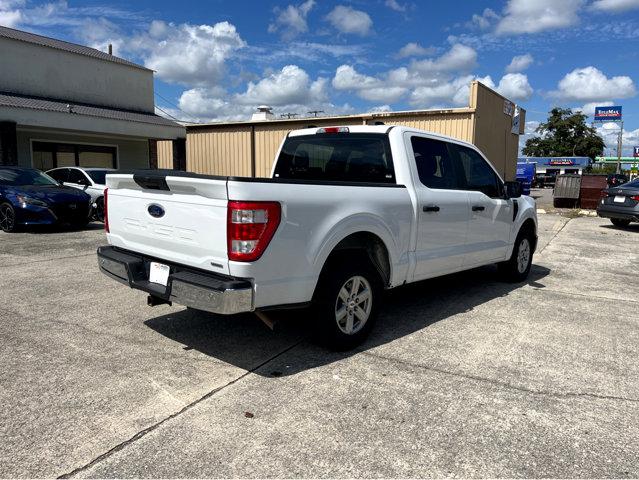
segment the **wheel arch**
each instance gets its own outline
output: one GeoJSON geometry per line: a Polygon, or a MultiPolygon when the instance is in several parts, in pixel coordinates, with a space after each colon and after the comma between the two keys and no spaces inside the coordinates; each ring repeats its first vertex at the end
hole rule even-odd
{"type": "Polygon", "coordinates": [[[323,276],[333,263],[339,261],[343,258],[359,258],[363,260],[369,261],[378,273],[384,287],[388,287],[391,283],[392,275],[392,260],[390,252],[387,245],[381,237],[375,233],[368,230],[361,230],[343,236],[341,239],[334,244],[324,259],[319,273],[318,280],[323,276]]]}

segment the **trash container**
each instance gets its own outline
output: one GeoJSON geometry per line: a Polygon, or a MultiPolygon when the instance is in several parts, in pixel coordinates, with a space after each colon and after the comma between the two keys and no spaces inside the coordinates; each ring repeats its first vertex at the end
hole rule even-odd
{"type": "Polygon", "coordinates": [[[580,202],[581,208],[588,209],[596,209],[597,206],[601,198],[601,191],[607,187],[606,175],[584,175],[582,179],[580,193],[580,202]]]}
{"type": "Polygon", "coordinates": [[[582,176],[577,174],[563,174],[557,176],[553,192],[553,206],[559,208],[574,208],[578,206],[580,195],[582,176]]]}

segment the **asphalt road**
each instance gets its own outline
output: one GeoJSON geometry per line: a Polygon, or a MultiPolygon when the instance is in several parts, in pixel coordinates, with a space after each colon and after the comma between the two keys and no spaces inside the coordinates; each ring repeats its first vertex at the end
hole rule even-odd
{"type": "Polygon", "coordinates": [[[639,224],[624,230],[613,229],[607,220],[540,215],[540,243],[529,282],[517,286],[499,282],[492,266],[390,291],[378,324],[369,342],[355,352],[329,353],[306,340],[305,312],[281,314],[281,332],[271,332],[252,315],[225,317],[193,313],[180,307],[146,307],[144,294],[119,285],[98,272],[94,249],[105,241],[101,231],[0,234],[0,477],[221,477],[397,477],[639,477],[639,224]]]}

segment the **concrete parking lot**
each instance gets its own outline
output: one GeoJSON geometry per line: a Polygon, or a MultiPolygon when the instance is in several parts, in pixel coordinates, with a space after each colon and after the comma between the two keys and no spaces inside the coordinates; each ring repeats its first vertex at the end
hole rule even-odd
{"type": "Polygon", "coordinates": [[[391,291],[371,340],[353,353],[330,353],[307,341],[304,311],[281,314],[281,331],[273,333],[252,315],[225,317],[195,313],[178,306],[146,307],[144,294],[115,283],[98,272],[94,249],[105,241],[100,226],[85,231],[0,234],[0,403],[0,477],[221,477],[394,477],[638,477],[639,469],[639,224],[620,231],[606,220],[540,215],[540,243],[529,282],[519,285],[501,284],[492,266],[391,291]]]}

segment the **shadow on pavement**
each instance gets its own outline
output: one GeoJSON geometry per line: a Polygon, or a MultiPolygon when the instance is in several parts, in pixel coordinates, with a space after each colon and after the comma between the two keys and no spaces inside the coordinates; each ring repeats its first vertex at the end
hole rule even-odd
{"type": "MultiPolygon", "coordinates": [[[[530,285],[536,288],[545,288],[541,280],[551,273],[549,269],[534,264],[527,282],[517,284],[505,283],[499,280],[496,267],[490,266],[407,285],[387,292],[384,305],[375,328],[366,342],[356,349],[348,352],[331,352],[304,341],[298,348],[308,350],[301,355],[305,360],[301,365],[288,365],[284,371],[269,372],[258,369],[255,373],[267,376],[290,375],[333,362],[411,334],[456,314],[470,311],[488,301],[505,296],[524,285],[530,285]]],[[[253,314],[223,316],[187,309],[150,319],[144,322],[149,328],[183,345],[185,350],[194,349],[204,354],[246,370],[254,369],[274,355],[299,342],[310,337],[310,321],[312,317],[308,309],[269,312],[270,316],[279,322],[275,332],[271,331],[253,314]]]]}
{"type": "Polygon", "coordinates": [[[601,228],[613,230],[624,231],[628,231],[639,232],[639,223],[631,223],[626,227],[622,227],[616,226],[612,224],[606,224],[600,225],[601,228]]]}

